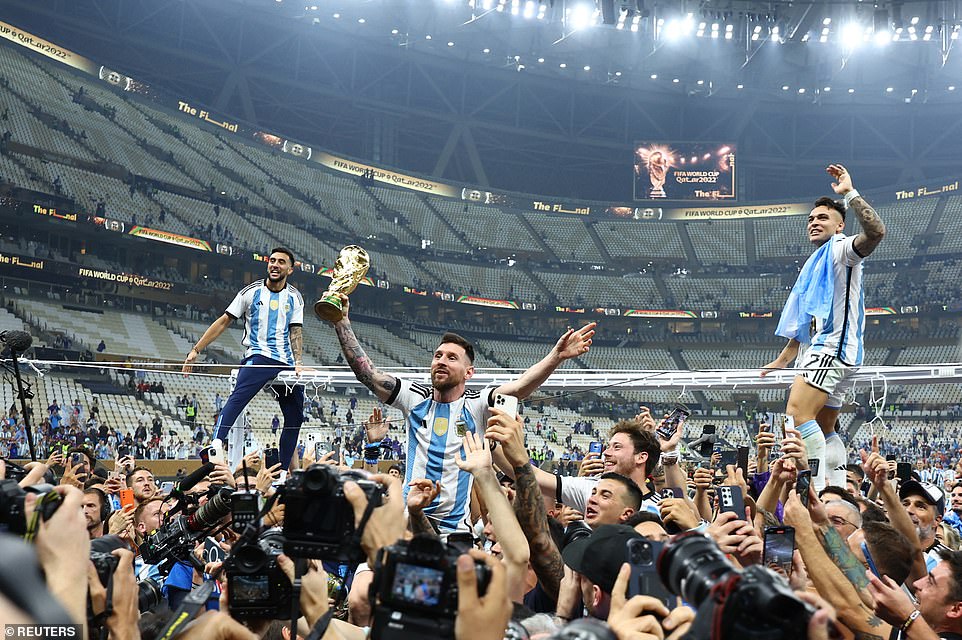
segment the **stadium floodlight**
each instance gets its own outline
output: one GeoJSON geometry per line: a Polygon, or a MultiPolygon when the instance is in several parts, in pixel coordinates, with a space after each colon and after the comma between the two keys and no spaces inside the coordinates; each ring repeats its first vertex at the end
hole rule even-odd
{"type": "Polygon", "coordinates": [[[876,31],[874,37],[874,41],[877,46],[885,46],[893,40],[894,34],[890,34],[889,30],[883,30],[879,31],[876,31]]]}
{"type": "Polygon", "coordinates": [[[567,9],[567,25],[572,30],[579,30],[591,26],[594,21],[595,7],[593,3],[582,1],[567,9]]]}
{"type": "Polygon", "coordinates": [[[851,21],[843,26],[841,32],[841,41],[844,47],[848,49],[856,49],[862,41],[862,30],[859,24],[851,21]]]}

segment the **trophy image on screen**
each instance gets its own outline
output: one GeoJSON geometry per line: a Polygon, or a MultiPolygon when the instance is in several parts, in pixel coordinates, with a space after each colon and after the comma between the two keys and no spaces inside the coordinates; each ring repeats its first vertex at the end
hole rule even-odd
{"type": "Polygon", "coordinates": [[[368,254],[361,246],[351,245],[345,247],[341,250],[333,268],[332,279],[328,288],[314,306],[314,312],[318,318],[333,323],[340,321],[343,317],[343,307],[339,294],[348,295],[354,291],[358,284],[367,272],[370,265],[370,259],[368,254]]]}
{"type": "Polygon", "coordinates": [[[648,166],[649,178],[652,186],[649,192],[649,197],[654,198],[665,198],[666,194],[664,188],[667,176],[667,172],[669,165],[668,161],[660,151],[655,151],[648,156],[648,166]]]}

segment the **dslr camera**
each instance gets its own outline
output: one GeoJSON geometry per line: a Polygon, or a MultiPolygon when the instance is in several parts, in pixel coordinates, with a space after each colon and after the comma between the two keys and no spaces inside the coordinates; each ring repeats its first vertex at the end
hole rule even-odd
{"type": "MultiPolygon", "coordinates": [[[[142,613],[152,610],[163,600],[162,589],[161,585],[149,577],[138,581],[138,610],[142,613]]],[[[91,551],[90,558],[97,572],[100,582],[106,589],[119,564],[119,559],[110,553],[95,551],[91,551]]],[[[88,617],[90,614],[88,601],[88,617]]]]}
{"type": "MultiPolygon", "coordinates": [[[[371,633],[372,640],[420,640],[424,638],[454,639],[454,630],[458,604],[457,569],[455,562],[464,549],[457,545],[445,544],[433,536],[419,535],[408,541],[380,549],[374,568],[374,575],[369,598],[375,610],[371,633]]],[[[479,595],[485,595],[491,576],[487,564],[476,561],[475,569],[479,595]]]]}
{"type": "Polygon", "coordinates": [[[351,563],[359,561],[363,558],[363,552],[355,535],[355,518],[353,508],[344,495],[343,489],[345,481],[355,481],[365,493],[369,503],[376,507],[381,506],[386,488],[380,483],[368,479],[367,474],[361,471],[346,471],[342,473],[331,465],[313,464],[304,470],[294,470],[280,490],[280,502],[285,505],[283,532],[285,554],[295,557],[335,560],[351,563]]]}
{"type": "Polygon", "coordinates": [[[229,607],[232,616],[242,620],[256,618],[290,619],[292,612],[292,584],[277,563],[277,557],[283,552],[284,538],[278,529],[269,529],[262,533],[257,539],[234,548],[224,565],[228,584],[229,607]]]}
{"type": "Polygon", "coordinates": [[[752,565],[740,572],[731,565],[713,540],[698,532],[687,532],[679,535],[665,546],[657,561],[657,569],[663,583],[671,592],[697,607],[696,617],[685,640],[723,640],[729,638],[744,640],[764,640],[775,638],[786,640],[805,640],[808,636],[808,623],[815,610],[796,596],[782,577],[759,565],[752,565]]]}
{"type": "Polygon", "coordinates": [[[25,488],[21,488],[16,480],[10,479],[0,480],[0,531],[6,531],[21,536],[27,532],[27,520],[30,514],[26,513],[25,506],[25,499],[28,493],[37,494],[38,498],[36,509],[44,521],[49,520],[59,507],[62,502],[61,495],[53,491],[53,486],[46,484],[35,485],[25,488]]]}

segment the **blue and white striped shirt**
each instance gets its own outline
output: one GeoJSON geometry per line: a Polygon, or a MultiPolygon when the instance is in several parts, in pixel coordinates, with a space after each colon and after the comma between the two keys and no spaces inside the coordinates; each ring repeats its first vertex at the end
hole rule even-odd
{"type": "Polygon", "coordinates": [[[303,325],[304,302],[301,295],[290,283],[279,292],[273,292],[266,285],[266,280],[259,280],[242,289],[227,308],[226,313],[233,318],[245,318],[245,333],[242,343],[247,348],[246,357],[261,355],[294,367],[294,355],[290,345],[289,327],[303,325]]]}

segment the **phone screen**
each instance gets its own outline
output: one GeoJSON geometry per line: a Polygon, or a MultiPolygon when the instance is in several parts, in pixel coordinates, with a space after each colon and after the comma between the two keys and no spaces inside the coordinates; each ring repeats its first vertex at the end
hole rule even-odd
{"type": "Polygon", "coordinates": [[[589,453],[602,453],[602,443],[599,441],[592,441],[589,445],[589,453]]]}
{"type": "Polygon", "coordinates": [[[809,506],[809,489],[811,482],[811,471],[809,470],[798,471],[796,482],[796,491],[803,505],[807,507],[809,506]]]}
{"type": "Polygon", "coordinates": [[[769,527],[765,529],[764,541],[763,564],[768,567],[781,569],[790,576],[792,571],[792,563],[795,546],[795,531],[793,527],[782,526],[780,527],[769,527]]]}
{"type": "Polygon", "coordinates": [[[675,434],[684,421],[691,415],[691,410],[681,405],[677,405],[668,416],[656,430],[656,432],[663,440],[670,440],[675,434]]]}

